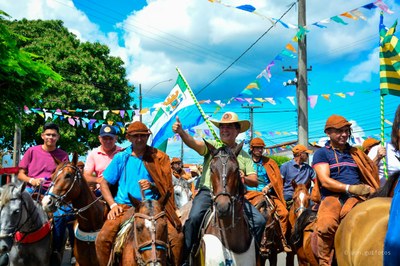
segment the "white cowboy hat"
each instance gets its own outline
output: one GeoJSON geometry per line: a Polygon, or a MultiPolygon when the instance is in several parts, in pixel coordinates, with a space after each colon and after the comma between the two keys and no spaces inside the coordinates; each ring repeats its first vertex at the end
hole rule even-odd
{"type": "Polygon", "coordinates": [[[211,120],[211,121],[215,126],[219,128],[220,126],[220,124],[224,124],[237,123],[240,125],[240,133],[242,133],[246,131],[250,128],[250,122],[247,120],[239,120],[238,116],[236,113],[232,112],[225,112],[222,117],[220,121],[211,120]]]}

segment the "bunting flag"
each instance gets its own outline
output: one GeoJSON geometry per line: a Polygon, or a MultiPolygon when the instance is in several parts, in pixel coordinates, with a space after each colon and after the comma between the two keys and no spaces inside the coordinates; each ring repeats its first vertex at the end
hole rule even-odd
{"type": "Polygon", "coordinates": [[[380,19],[380,26],[379,24],[380,32],[380,83],[381,95],[385,95],[389,94],[393,95],[400,96],[400,44],[398,43],[398,39],[394,34],[396,29],[397,23],[397,19],[391,28],[387,30],[386,29],[383,23],[383,14],[381,14],[380,19]]]}
{"type": "Polygon", "coordinates": [[[150,128],[153,135],[151,142],[151,146],[155,147],[161,150],[166,151],[168,139],[173,136],[172,125],[175,123],[177,115],[178,116],[184,130],[197,126],[205,121],[198,109],[196,105],[197,101],[191,89],[187,86],[185,80],[178,71],[178,77],[175,85],[170,93],[162,104],[155,116],[150,128]]]}
{"type": "Polygon", "coordinates": [[[259,90],[261,88],[260,84],[258,80],[256,80],[252,82],[247,85],[245,89],[248,90],[255,89],[259,90]]]}

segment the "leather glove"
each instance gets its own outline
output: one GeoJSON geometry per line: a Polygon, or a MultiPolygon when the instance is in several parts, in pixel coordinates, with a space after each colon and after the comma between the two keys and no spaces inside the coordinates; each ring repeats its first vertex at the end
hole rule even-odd
{"type": "Polygon", "coordinates": [[[365,196],[369,194],[370,194],[370,186],[363,184],[360,184],[356,185],[350,185],[348,191],[352,194],[361,196],[365,196]]]}

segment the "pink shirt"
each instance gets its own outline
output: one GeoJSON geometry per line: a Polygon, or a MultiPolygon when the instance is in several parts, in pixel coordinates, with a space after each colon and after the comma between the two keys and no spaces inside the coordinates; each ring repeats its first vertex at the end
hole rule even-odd
{"type": "Polygon", "coordinates": [[[95,172],[97,177],[101,176],[104,171],[107,167],[113,158],[115,154],[122,150],[122,148],[118,146],[116,146],[116,150],[109,156],[101,149],[101,145],[91,151],[88,155],[85,165],[84,171],[87,171],[91,173],[95,172]]]}
{"type": "Polygon", "coordinates": [[[34,178],[50,178],[55,169],[56,169],[57,165],[52,156],[56,158],[61,161],[69,161],[68,155],[66,152],[58,148],[53,151],[49,152],[42,149],[42,145],[38,145],[30,148],[26,151],[22,159],[19,164],[19,168],[23,168],[27,170],[27,176],[34,178]]]}

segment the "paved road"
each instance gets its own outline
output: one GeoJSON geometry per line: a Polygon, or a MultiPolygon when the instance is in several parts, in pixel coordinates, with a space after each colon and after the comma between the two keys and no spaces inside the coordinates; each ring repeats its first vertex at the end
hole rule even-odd
{"type": "MultiPolygon", "coordinates": [[[[61,266],[70,266],[71,250],[70,248],[66,248],[65,253],[64,251],[63,261],[61,266]]],[[[286,264],[286,254],[284,253],[280,253],[278,256],[278,266],[285,266],[286,264]]],[[[295,266],[298,266],[297,259],[297,257],[295,257],[295,266]]],[[[267,265],[269,265],[268,261],[266,264],[267,265]]]]}

